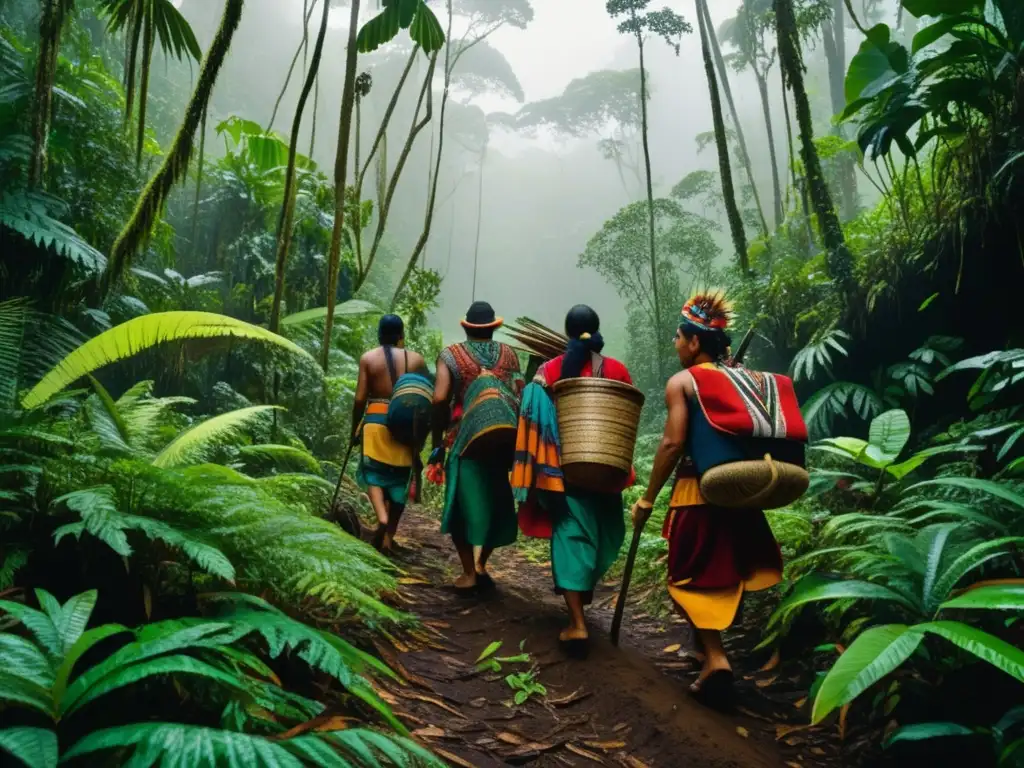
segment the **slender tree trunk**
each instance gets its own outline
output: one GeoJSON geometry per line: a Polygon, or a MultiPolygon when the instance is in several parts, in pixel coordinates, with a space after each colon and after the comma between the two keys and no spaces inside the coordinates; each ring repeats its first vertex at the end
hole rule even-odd
{"type": "Polygon", "coordinates": [[[206,126],[208,109],[204,106],[199,130],[200,134],[199,152],[197,166],[196,190],[194,200],[192,217],[191,238],[192,254],[197,255],[197,235],[198,229],[199,207],[202,186],[205,154],[206,126]]]}
{"type": "Polygon", "coordinates": [[[292,235],[297,190],[296,177],[296,165],[297,149],[305,107],[311,90],[317,77],[328,25],[330,6],[329,0],[324,0],[322,18],[312,57],[298,101],[291,130],[288,161],[286,170],[283,201],[278,221],[275,273],[275,289],[270,316],[269,329],[277,334],[279,328],[281,308],[285,285],[285,276],[292,235]]]}
{"type": "Polygon", "coordinates": [[[327,308],[321,358],[321,364],[324,371],[328,370],[331,336],[333,329],[337,287],[340,269],[341,245],[344,223],[348,155],[353,111],[357,58],[357,41],[360,0],[352,0],[347,50],[345,77],[342,97],[338,143],[334,173],[336,202],[334,223],[329,254],[327,286],[327,308]]]}
{"type": "Polygon", "coordinates": [[[33,149],[28,170],[28,180],[31,187],[44,186],[48,142],[52,112],[52,96],[58,58],[61,32],[65,16],[72,4],[69,0],[42,0],[40,27],[39,55],[36,68],[32,118],[33,149]]]}
{"type": "MultiPolygon", "coordinates": [[[[828,70],[830,99],[833,115],[841,114],[846,107],[845,90],[846,58],[845,31],[845,13],[844,0],[832,0],[832,17],[822,23],[822,34],[828,70]]],[[[839,159],[839,169],[842,217],[846,220],[852,219],[856,214],[857,200],[857,190],[854,161],[849,152],[843,152],[839,159]]],[[[832,133],[840,138],[845,136],[843,126],[839,124],[833,124],[832,133]]]]}
{"type": "Polygon", "coordinates": [[[313,113],[311,127],[309,152],[307,156],[313,161],[316,136],[316,129],[318,117],[319,95],[319,76],[317,72],[314,88],[314,92],[313,113]]]}
{"type": "MultiPolygon", "coordinates": [[[[402,291],[410,278],[418,257],[425,248],[430,236],[439,180],[441,160],[443,155],[446,108],[449,98],[452,72],[458,57],[458,53],[453,60],[451,53],[451,43],[447,42],[445,48],[445,76],[438,127],[437,152],[432,173],[432,180],[426,210],[423,230],[415,245],[405,270],[392,297],[391,306],[395,307],[402,291]]],[[[453,8],[452,0],[447,0],[448,20],[446,41],[452,41],[453,8]]]]}
{"type": "Polygon", "coordinates": [[[706,0],[698,0],[698,15],[703,16],[706,36],[710,42],[721,84],[733,121],[746,174],[750,185],[761,226],[761,234],[766,240],[770,234],[753,172],[751,160],[746,144],[745,137],[732,95],[728,77],[728,73],[709,11],[706,0]]]}
{"type": "Polygon", "coordinates": [[[723,113],[708,39],[706,19],[701,11],[701,0],[695,0],[705,70],[712,109],[724,203],[737,260],[741,270],[746,275],[749,271],[749,267],[746,237],[734,189],[723,113]]]}
{"type": "Polygon", "coordinates": [[[144,19],[143,40],[143,54],[139,94],[139,113],[137,131],[136,156],[136,164],[140,166],[145,140],[145,133],[149,80],[156,33],[151,9],[147,6],[144,19]]]}
{"type": "Polygon", "coordinates": [[[132,215],[112,247],[107,268],[102,279],[102,293],[106,296],[129,267],[133,258],[149,237],[171,190],[187,173],[195,137],[221,68],[226,58],[244,8],[245,0],[225,0],[221,23],[201,68],[197,84],[186,108],[183,122],[159,169],[149,182],[140,198],[132,215]]]}
{"type": "Polygon", "coordinates": [[[647,79],[645,65],[644,44],[642,35],[638,33],[637,38],[639,53],[640,75],[641,126],[648,207],[648,227],[652,298],[654,317],[654,335],[659,381],[665,381],[665,361],[662,352],[664,345],[662,341],[663,327],[659,293],[656,242],[655,214],[648,130],[647,87],[647,79]]]}
{"type": "Polygon", "coordinates": [[[484,191],[484,169],[487,152],[487,144],[485,140],[481,153],[479,173],[477,222],[474,249],[474,261],[472,287],[471,301],[476,301],[476,292],[480,246],[482,227],[483,193],[484,191]]]}
{"type": "Polygon", "coordinates": [[[138,52],[143,26],[143,13],[137,13],[138,6],[134,6],[129,27],[128,51],[126,59],[125,86],[125,94],[126,98],[124,120],[125,129],[127,130],[133,116],[136,87],[136,79],[138,68],[138,52]]]}
{"type": "Polygon", "coordinates": [[[827,271],[849,307],[856,306],[857,285],[853,275],[852,257],[845,243],[843,231],[822,172],[820,160],[813,142],[813,129],[811,111],[803,80],[804,69],[799,46],[799,35],[791,0],[773,0],[776,22],[780,63],[785,80],[792,92],[800,135],[801,153],[811,200],[817,216],[825,246],[827,271]]]}
{"type": "MultiPolygon", "coordinates": [[[[299,56],[304,54],[304,51],[308,51],[308,27],[313,11],[318,0],[314,0],[311,6],[308,0],[304,0],[303,21],[303,37],[294,55],[286,74],[286,78],[275,102],[266,132],[272,131],[282,101],[285,95],[298,60],[299,56]]],[[[304,60],[304,70],[307,68],[304,60]]],[[[328,4],[331,0],[325,0],[328,4]]]]}
{"type": "Polygon", "coordinates": [[[770,157],[774,200],[774,228],[781,226],[784,216],[780,174],[776,150],[767,81],[767,73],[755,72],[762,104],[770,157]]]}

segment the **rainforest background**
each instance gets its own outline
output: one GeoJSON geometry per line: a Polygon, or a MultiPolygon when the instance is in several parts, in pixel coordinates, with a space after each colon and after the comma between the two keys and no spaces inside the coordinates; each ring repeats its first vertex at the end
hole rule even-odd
{"type": "MultiPolygon", "coordinates": [[[[664,8],[650,0],[0,0],[0,740],[1,758],[37,767],[99,758],[152,765],[172,753],[195,764],[434,764],[429,744],[409,734],[375,683],[393,676],[374,644],[423,629],[393,598],[402,574],[357,537],[369,508],[343,470],[359,354],[373,344],[377,316],[390,308],[405,316],[408,343],[433,361],[472,299],[486,299],[506,318],[529,317],[558,330],[568,306],[583,301],[599,310],[609,353],[625,361],[647,398],[636,465],[644,478],[660,438],[663,382],[677,366],[670,343],[679,306],[698,287],[725,287],[736,305],[735,338],[754,328],[746,364],[794,376],[812,434],[810,494],[769,517],[788,561],[785,585],[754,603],[743,628],[806,692],[798,705],[814,727],[861,733],[851,761],[944,760],[1008,766],[1024,762],[1023,542],[1024,538],[1024,353],[1019,298],[1024,282],[1024,5],[1010,0],[674,0],[664,8]]],[[[642,541],[634,591],[652,613],[668,613],[661,589],[663,498],[642,541]]],[[[528,557],[546,557],[535,542],[520,543],[528,557]]]]}

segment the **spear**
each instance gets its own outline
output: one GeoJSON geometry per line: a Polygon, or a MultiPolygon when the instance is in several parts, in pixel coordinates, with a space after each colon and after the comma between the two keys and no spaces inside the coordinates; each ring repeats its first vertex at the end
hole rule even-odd
{"type": "MultiPolygon", "coordinates": [[[[633,569],[641,538],[643,525],[634,526],[634,531],[622,577],[622,584],[618,596],[610,631],[610,638],[613,645],[618,645],[619,635],[622,620],[629,586],[633,569]]],[[[752,325],[743,338],[732,360],[738,364],[741,360],[753,338],[754,329],[752,325]]]]}

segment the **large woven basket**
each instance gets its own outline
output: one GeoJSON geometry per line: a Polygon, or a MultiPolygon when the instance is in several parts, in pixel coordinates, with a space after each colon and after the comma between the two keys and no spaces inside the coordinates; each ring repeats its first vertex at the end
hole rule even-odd
{"type": "Polygon", "coordinates": [[[561,466],[567,483],[588,490],[615,493],[623,488],[630,473],[644,395],[636,388],[623,383],[606,379],[585,377],[560,380],[554,386],[561,451],[561,466]]]}
{"type": "Polygon", "coordinates": [[[714,467],[703,474],[700,481],[700,493],[708,503],[725,508],[770,510],[785,507],[798,500],[809,488],[809,474],[804,468],[794,464],[774,459],[771,455],[766,455],[762,460],[731,462],[714,467]]]}

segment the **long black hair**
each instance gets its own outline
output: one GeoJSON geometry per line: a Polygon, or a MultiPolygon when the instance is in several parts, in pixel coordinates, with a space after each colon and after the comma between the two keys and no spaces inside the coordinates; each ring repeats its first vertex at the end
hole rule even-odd
{"type": "Polygon", "coordinates": [[[600,353],[604,346],[604,342],[599,331],[599,316],[590,306],[580,304],[571,308],[567,314],[565,322],[565,332],[569,339],[566,354],[562,364],[561,379],[578,377],[593,353],[600,353]]]}

